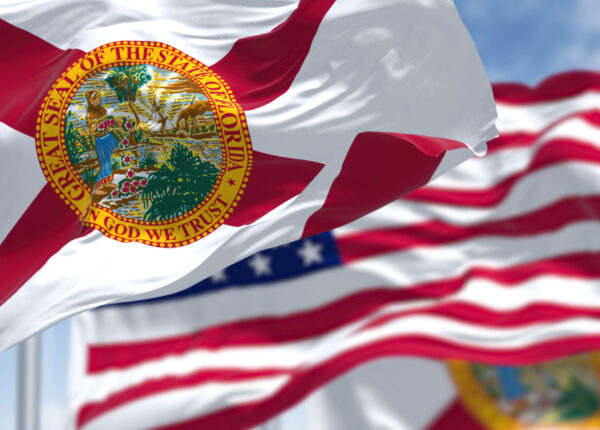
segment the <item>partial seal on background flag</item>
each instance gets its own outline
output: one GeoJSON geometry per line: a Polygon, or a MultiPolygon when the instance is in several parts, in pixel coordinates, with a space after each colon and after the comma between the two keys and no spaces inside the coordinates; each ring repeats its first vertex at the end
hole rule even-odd
{"type": "Polygon", "coordinates": [[[0,350],[71,314],[103,304],[176,292],[261,249],[299,239],[348,223],[414,190],[470,156],[485,153],[487,140],[495,136],[495,104],[478,55],[451,1],[335,0],[266,2],[260,8],[243,1],[202,1],[190,6],[168,3],[150,6],[145,2],[91,4],[63,0],[44,5],[23,3],[0,6],[0,38],[12,41],[2,45],[2,90],[6,101],[0,109],[0,176],[6,192],[0,214],[0,271],[0,350]]]}

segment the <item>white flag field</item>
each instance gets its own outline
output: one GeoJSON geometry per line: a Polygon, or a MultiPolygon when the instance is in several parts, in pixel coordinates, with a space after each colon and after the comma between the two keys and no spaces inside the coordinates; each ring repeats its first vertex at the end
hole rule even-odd
{"type": "Polygon", "coordinates": [[[357,0],[267,1],[262,8],[243,0],[195,2],[193,8],[177,4],[151,5],[146,2],[121,2],[102,10],[95,4],[62,0],[44,4],[16,3],[0,5],[0,38],[5,42],[0,49],[2,86],[7,101],[0,110],[0,183],[7,184],[0,215],[0,351],[73,314],[105,304],[170,294],[185,288],[258,251],[322,232],[358,219],[425,184],[471,156],[485,154],[487,141],[495,137],[495,108],[491,88],[471,39],[450,0],[357,0]]]}
{"type": "Polygon", "coordinates": [[[184,429],[207,428],[249,428],[267,421],[351,369],[375,359],[393,356],[415,356],[509,365],[536,363],[600,347],[600,199],[600,73],[573,72],[551,77],[534,88],[513,84],[494,85],[500,137],[490,143],[487,156],[468,160],[426,186],[346,226],[251,256],[172,296],[102,308],[76,316],[73,323],[69,407],[72,428],[105,429],[110,427],[184,429]]]}

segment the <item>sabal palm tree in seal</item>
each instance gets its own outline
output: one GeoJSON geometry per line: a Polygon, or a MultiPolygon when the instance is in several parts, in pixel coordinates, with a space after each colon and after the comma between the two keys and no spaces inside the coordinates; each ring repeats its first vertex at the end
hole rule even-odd
{"type": "Polygon", "coordinates": [[[131,66],[118,66],[111,69],[105,79],[110,88],[115,92],[120,103],[127,101],[130,108],[136,120],[136,127],[141,122],[133,104],[137,99],[137,91],[152,80],[152,76],[145,64],[131,66]]]}

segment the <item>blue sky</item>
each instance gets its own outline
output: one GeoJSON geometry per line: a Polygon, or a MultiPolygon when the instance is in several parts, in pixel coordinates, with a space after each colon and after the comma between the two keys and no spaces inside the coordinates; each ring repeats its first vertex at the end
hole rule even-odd
{"type": "MultiPolygon", "coordinates": [[[[455,0],[456,5],[478,49],[491,82],[512,81],[533,84],[552,74],[573,69],[591,69],[600,70],[600,0],[455,0]]],[[[42,430],[62,429],[60,424],[64,410],[69,328],[68,323],[62,323],[44,332],[42,339],[42,405],[42,430]]],[[[15,430],[14,416],[16,393],[17,352],[15,348],[0,354],[0,429],[15,430]]]]}
{"type": "Polygon", "coordinates": [[[475,42],[489,77],[490,81],[515,81],[534,84],[551,74],[574,69],[593,69],[600,70],[600,2],[595,0],[455,0],[456,5],[475,42]]]}

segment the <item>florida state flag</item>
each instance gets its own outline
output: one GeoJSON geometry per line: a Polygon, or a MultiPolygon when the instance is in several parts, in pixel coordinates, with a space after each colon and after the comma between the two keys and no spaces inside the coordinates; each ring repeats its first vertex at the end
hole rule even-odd
{"type": "Polygon", "coordinates": [[[0,36],[2,40],[0,73],[5,103],[0,109],[0,175],[5,195],[0,214],[0,350],[75,312],[131,297],[141,298],[177,291],[256,251],[343,225],[417,188],[468,157],[485,153],[486,141],[495,136],[495,110],[491,90],[476,51],[450,0],[359,1],[355,0],[266,1],[262,8],[244,1],[203,1],[187,6],[172,4],[153,7],[142,1],[107,7],[64,0],[34,7],[27,4],[0,6],[0,36]]]}

